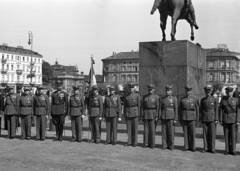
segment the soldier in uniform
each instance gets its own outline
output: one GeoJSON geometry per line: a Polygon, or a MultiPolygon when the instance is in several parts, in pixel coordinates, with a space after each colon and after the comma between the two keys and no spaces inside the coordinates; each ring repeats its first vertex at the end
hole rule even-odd
{"type": "Polygon", "coordinates": [[[38,87],[36,95],[35,95],[33,100],[34,108],[34,114],[36,117],[36,139],[39,140],[45,140],[45,136],[46,128],[47,119],[46,116],[49,116],[49,111],[50,105],[48,96],[43,93],[43,87],[38,87]]]}
{"type": "Polygon", "coordinates": [[[155,87],[152,83],[147,86],[148,90],[148,94],[143,97],[143,103],[142,107],[143,111],[141,118],[143,119],[144,123],[144,146],[147,147],[154,148],[155,146],[155,121],[158,119],[159,115],[159,97],[156,93],[155,95],[155,87]]]}
{"type": "Polygon", "coordinates": [[[63,132],[65,120],[65,117],[68,113],[68,98],[67,93],[66,93],[63,91],[61,86],[58,86],[57,90],[54,92],[53,93],[51,97],[52,101],[51,102],[51,112],[53,124],[55,125],[56,135],[56,140],[61,141],[62,141],[63,137],[63,132]]]}
{"type": "Polygon", "coordinates": [[[215,148],[216,130],[216,125],[218,122],[218,104],[217,99],[212,96],[211,94],[212,90],[212,86],[210,85],[209,85],[204,88],[206,96],[205,97],[201,99],[199,110],[200,114],[200,122],[202,123],[203,131],[203,139],[204,147],[203,152],[208,152],[215,153],[215,148]]]}
{"type": "Polygon", "coordinates": [[[224,90],[226,90],[226,96],[222,97],[220,104],[220,109],[219,120],[222,125],[223,125],[225,142],[225,154],[230,154],[235,155],[236,153],[236,135],[237,133],[236,128],[239,124],[240,120],[240,116],[239,101],[238,99],[233,97],[233,89],[232,87],[228,87],[224,90]]]}
{"type": "Polygon", "coordinates": [[[121,103],[120,96],[115,93],[115,89],[112,85],[109,89],[109,92],[110,94],[106,96],[104,104],[104,115],[106,122],[106,129],[107,133],[106,138],[106,144],[110,144],[115,145],[117,141],[117,121],[120,117],[121,107],[121,103]]]}
{"type": "Polygon", "coordinates": [[[10,139],[15,138],[16,134],[16,117],[18,114],[17,96],[14,92],[14,90],[13,88],[9,88],[8,93],[5,100],[4,105],[4,109],[5,115],[7,122],[8,134],[8,138],[10,139]]]}
{"type": "Polygon", "coordinates": [[[98,92],[98,88],[97,86],[93,86],[92,89],[92,93],[89,98],[88,101],[88,110],[91,132],[92,137],[90,142],[99,143],[101,138],[100,139],[100,134],[99,123],[102,119],[103,109],[103,100],[101,96],[100,96],[98,92]]]}
{"type": "Polygon", "coordinates": [[[82,140],[82,125],[83,127],[82,119],[85,115],[85,107],[84,96],[80,94],[80,92],[79,88],[75,87],[73,87],[73,91],[74,91],[73,95],[70,97],[69,102],[69,114],[71,119],[72,137],[72,141],[81,142],[82,140]]]}
{"type": "Polygon", "coordinates": [[[131,85],[128,85],[130,90],[124,98],[124,114],[126,119],[127,125],[128,138],[128,142],[127,144],[128,146],[132,145],[134,148],[137,144],[138,125],[138,121],[140,114],[140,108],[141,104],[139,95],[136,93],[135,92],[134,85],[130,84],[131,85]]]}
{"type": "Polygon", "coordinates": [[[168,148],[169,150],[173,150],[174,148],[174,124],[177,122],[178,118],[178,104],[177,99],[174,95],[173,97],[172,86],[173,85],[169,85],[165,87],[166,91],[166,95],[161,99],[160,104],[161,111],[159,112],[161,113],[160,117],[162,124],[162,148],[164,149],[168,148]]]}
{"type": "Polygon", "coordinates": [[[195,151],[195,137],[196,131],[195,133],[196,122],[199,118],[199,103],[197,99],[193,96],[191,92],[192,88],[188,86],[185,87],[186,96],[181,99],[180,104],[180,108],[179,106],[181,121],[183,126],[184,138],[184,144],[185,150],[188,150],[195,151]]]}
{"type": "Polygon", "coordinates": [[[28,139],[28,141],[31,137],[31,117],[33,114],[33,98],[30,94],[30,88],[26,87],[24,88],[24,92],[20,97],[18,101],[18,107],[21,120],[21,125],[22,139],[28,139]]]}

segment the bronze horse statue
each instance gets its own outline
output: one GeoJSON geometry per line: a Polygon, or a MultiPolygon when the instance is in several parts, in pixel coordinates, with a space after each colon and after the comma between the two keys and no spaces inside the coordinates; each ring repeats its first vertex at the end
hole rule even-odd
{"type": "Polygon", "coordinates": [[[193,42],[194,38],[194,28],[192,27],[195,27],[195,29],[198,29],[198,26],[196,22],[196,19],[194,9],[191,0],[155,0],[154,4],[151,11],[151,15],[153,15],[157,8],[160,14],[160,18],[161,22],[160,26],[162,31],[162,41],[166,41],[166,36],[165,32],[167,21],[167,17],[170,16],[172,17],[172,23],[171,36],[171,40],[174,41],[175,40],[176,28],[178,20],[183,19],[184,19],[190,24],[191,30],[191,37],[190,37],[193,42]]]}

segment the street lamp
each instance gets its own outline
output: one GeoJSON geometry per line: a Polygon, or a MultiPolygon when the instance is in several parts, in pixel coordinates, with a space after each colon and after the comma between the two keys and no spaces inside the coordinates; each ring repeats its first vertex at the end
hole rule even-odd
{"type": "Polygon", "coordinates": [[[30,30],[28,33],[28,45],[30,46],[31,50],[30,56],[31,60],[30,65],[30,75],[29,73],[28,78],[30,78],[30,85],[32,85],[32,78],[35,77],[35,72],[33,70],[35,63],[34,63],[32,58],[33,46],[33,34],[30,30]]]}

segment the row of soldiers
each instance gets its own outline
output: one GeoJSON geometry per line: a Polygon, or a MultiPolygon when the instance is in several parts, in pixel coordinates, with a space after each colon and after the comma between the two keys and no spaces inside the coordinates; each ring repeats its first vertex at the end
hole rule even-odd
{"type": "Polygon", "coordinates": [[[51,116],[54,125],[56,129],[56,140],[62,141],[65,118],[68,114],[71,119],[72,133],[73,141],[82,142],[82,135],[83,119],[88,115],[91,132],[91,142],[95,143],[99,143],[101,138],[100,131],[100,126],[101,120],[105,119],[107,132],[106,143],[115,145],[117,141],[117,124],[123,117],[126,121],[128,138],[127,145],[136,147],[138,139],[138,123],[141,119],[144,124],[144,146],[154,148],[155,144],[155,134],[158,121],[161,120],[162,130],[162,145],[163,149],[174,150],[174,127],[178,121],[183,126],[185,150],[195,151],[196,122],[201,122],[203,129],[204,151],[208,152],[215,153],[216,127],[218,123],[222,124],[224,129],[225,145],[226,154],[236,155],[236,146],[237,128],[240,122],[239,109],[239,103],[238,99],[233,97],[233,88],[229,87],[226,88],[226,96],[222,97],[220,104],[217,99],[212,96],[212,87],[209,85],[204,88],[206,96],[200,101],[192,95],[192,87],[185,86],[186,94],[178,103],[177,97],[173,96],[172,86],[166,86],[166,95],[160,98],[155,92],[155,86],[151,84],[148,87],[148,92],[142,99],[139,94],[135,92],[135,87],[130,84],[129,88],[130,91],[126,91],[124,95],[120,96],[114,87],[109,87],[109,93],[105,96],[101,96],[97,86],[93,86],[91,93],[85,96],[81,94],[78,88],[74,88],[74,93],[70,97],[59,87],[52,94],[50,100],[48,96],[43,93],[43,87],[39,87],[35,96],[30,95],[30,89],[26,87],[23,94],[19,96],[14,93],[13,89],[9,89],[9,92],[4,101],[4,112],[7,118],[9,138],[14,138],[16,133],[16,118],[21,117],[21,131],[23,139],[30,139],[31,135],[31,116],[36,115],[36,136],[37,140],[44,140],[46,133],[46,116],[51,116]]]}

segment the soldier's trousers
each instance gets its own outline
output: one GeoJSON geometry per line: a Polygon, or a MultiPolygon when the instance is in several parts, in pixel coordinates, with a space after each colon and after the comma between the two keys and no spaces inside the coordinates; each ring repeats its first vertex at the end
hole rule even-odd
{"type": "Polygon", "coordinates": [[[8,133],[8,138],[14,138],[16,135],[16,116],[14,115],[5,115],[7,121],[8,133]]]}
{"type": "Polygon", "coordinates": [[[236,149],[236,126],[238,125],[234,124],[224,124],[223,127],[224,131],[225,145],[225,151],[228,153],[235,153],[236,149]]]}
{"type": "Polygon", "coordinates": [[[71,116],[71,121],[72,137],[73,139],[79,142],[82,140],[82,120],[81,116],[71,116]]]}
{"type": "Polygon", "coordinates": [[[127,124],[128,140],[128,145],[132,145],[135,146],[137,145],[138,133],[138,117],[128,117],[127,120],[127,124]]]}
{"type": "Polygon", "coordinates": [[[187,151],[188,149],[190,150],[195,151],[195,136],[196,132],[195,127],[196,121],[183,121],[183,125],[184,139],[184,147],[187,151]]]}
{"type": "Polygon", "coordinates": [[[153,119],[148,119],[144,120],[144,144],[145,146],[154,147],[155,145],[155,120],[153,119]]]}
{"type": "Polygon", "coordinates": [[[100,136],[99,121],[99,117],[90,117],[90,121],[91,135],[91,140],[96,143],[100,142],[100,136]]]}
{"type": "Polygon", "coordinates": [[[162,148],[165,149],[167,148],[172,149],[174,148],[174,121],[172,120],[161,120],[162,124],[162,148]]]}
{"type": "Polygon", "coordinates": [[[62,140],[63,136],[63,132],[65,120],[65,115],[63,114],[61,115],[52,115],[52,119],[54,126],[55,124],[56,133],[56,137],[58,140],[62,140]]]}
{"type": "Polygon", "coordinates": [[[45,139],[46,129],[46,121],[47,119],[45,115],[37,115],[36,118],[36,139],[41,140],[39,139],[43,140],[45,139]]]}
{"type": "Polygon", "coordinates": [[[107,132],[106,139],[106,143],[116,143],[117,139],[117,117],[107,117],[106,120],[106,134],[107,132]]]}
{"type": "Polygon", "coordinates": [[[21,128],[22,138],[27,139],[25,138],[30,138],[31,136],[31,115],[22,115],[20,116],[21,120],[21,128]]]}
{"type": "Polygon", "coordinates": [[[203,131],[203,136],[204,150],[206,151],[210,150],[208,151],[215,151],[215,147],[216,133],[216,126],[215,122],[204,122],[202,123],[203,131]]]}

